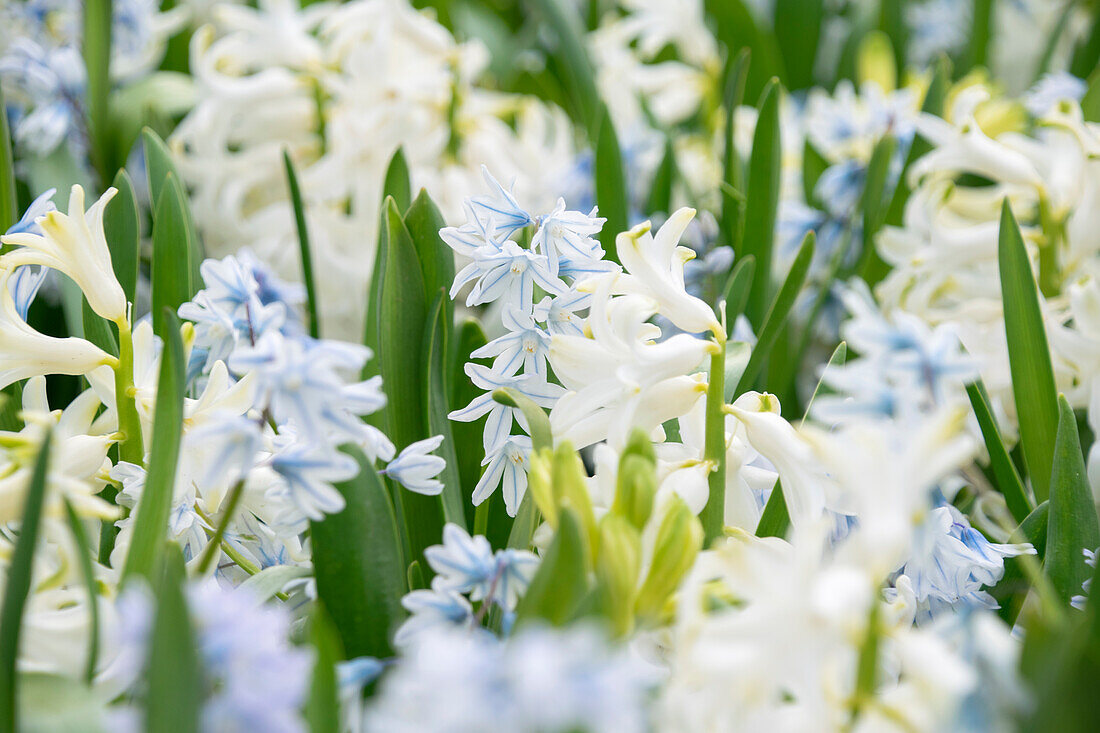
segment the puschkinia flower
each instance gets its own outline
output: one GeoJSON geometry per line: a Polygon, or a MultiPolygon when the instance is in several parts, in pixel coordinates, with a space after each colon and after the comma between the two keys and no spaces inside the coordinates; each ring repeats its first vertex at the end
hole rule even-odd
{"type": "Polygon", "coordinates": [[[445,460],[432,454],[442,444],[443,436],[435,436],[411,444],[402,450],[387,466],[384,473],[397,481],[407,489],[416,493],[432,496],[440,494],[444,487],[442,482],[435,478],[446,466],[445,460]]]}
{"type": "MultiPolygon", "coordinates": [[[[262,604],[245,589],[226,590],[211,581],[189,586],[186,593],[188,610],[195,633],[204,689],[201,716],[202,730],[261,730],[279,733],[298,733],[307,730],[300,711],[307,697],[312,654],[305,648],[290,644],[291,616],[283,607],[262,604]]],[[[148,657],[147,647],[152,626],[152,598],[138,591],[128,591],[119,607],[121,628],[137,630],[126,635],[124,654],[134,674],[138,675],[148,657]]]]}
{"type": "Polygon", "coordinates": [[[492,551],[487,539],[482,536],[471,536],[458,525],[451,523],[444,526],[443,543],[425,549],[425,556],[430,566],[437,574],[432,583],[433,590],[468,594],[472,601],[486,601],[494,603],[506,611],[512,611],[531,579],[539,561],[533,553],[512,549],[492,551]]]}
{"type": "Polygon", "coordinates": [[[363,720],[368,732],[405,733],[428,731],[443,733],[482,730],[506,730],[515,733],[566,733],[583,730],[589,733],[640,733],[647,730],[646,700],[654,679],[653,671],[610,643],[596,630],[586,627],[569,629],[529,628],[502,642],[488,635],[444,628],[419,636],[400,662],[382,677],[381,685],[363,720]]]}
{"type": "MultiPolygon", "coordinates": [[[[1091,592],[1092,578],[1088,578],[1083,583],[1082,588],[1084,593],[1076,595],[1071,598],[1071,603],[1073,607],[1083,611],[1088,601],[1088,597],[1091,592]]],[[[1082,551],[1087,565],[1092,568],[1096,568],[1100,549],[1092,549],[1084,548],[1082,551]]]]}

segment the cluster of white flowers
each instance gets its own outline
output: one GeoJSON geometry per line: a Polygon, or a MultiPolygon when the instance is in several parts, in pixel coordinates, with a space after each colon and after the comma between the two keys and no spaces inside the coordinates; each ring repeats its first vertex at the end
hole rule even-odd
{"type": "Polygon", "coordinates": [[[326,334],[359,338],[377,236],[383,180],[390,157],[401,146],[415,187],[428,187],[449,222],[461,217],[461,199],[473,188],[482,164],[515,179],[518,193],[542,207],[552,206],[557,170],[565,170],[573,158],[572,128],[562,112],[532,98],[490,91],[476,83],[488,61],[487,49],[476,41],[458,43],[447,29],[403,0],[358,0],[344,4],[318,4],[299,9],[295,0],[262,0],[257,8],[221,6],[214,9],[215,22],[194,34],[191,51],[198,102],[170,139],[182,174],[191,188],[195,218],[210,252],[224,256],[246,245],[284,277],[296,277],[299,271],[292,207],[284,180],[282,150],[287,149],[298,170],[321,292],[342,295],[319,299],[326,334]]]}
{"type": "MultiPolygon", "coordinates": [[[[972,85],[958,92],[945,120],[922,114],[917,123],[919,133],[934,143],[934,149],[915,163],[909,174],[915,188],[905,210],[903,226],[884,229],[876,245],[893,270],[874,291],[885,312],[904,310],[932,325],[951,324],[968,352],[978,364],[991,396],[1008,417],[1007,426],[1014,431],[1015,421],[998,270],[998,233],[1002,200],[1007,198],[1020,222],[1035,267],[1057,385],[1075,407],[1089,408],[1090,423],[1100,427],[1100,414],[1095,408],[1098,329],[1095,280],[1100,274],[1100,237],[1096,236],[1100,167],[1095,156],[1100,147],[1100,126],[1084,121],[1076,96],[1081,86],[1049,79],[1027,98],[1030,109],[1040,111],[1032,126],[1020,106],[995,95],[985,85],[972,85]]],[[[1094,486],[1100,485],[1099,456],[1093,449],[1090,474],[1094,486]]]]}

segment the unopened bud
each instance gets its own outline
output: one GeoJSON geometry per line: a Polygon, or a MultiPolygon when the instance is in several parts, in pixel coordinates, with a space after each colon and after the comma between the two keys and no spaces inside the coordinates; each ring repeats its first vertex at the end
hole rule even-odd
{"type": "Polygon", "coordinates": [[[701,523],[679,496],[673,496],[658,530],[651,566],[638,596],[635,607],[639,618],[652,622],[659,619],[666,604],[692,565],[702,545],[704,535],[701,523]]]}
{"type": "Polygon", "coordinates": [[[625,518],[610,514],[602,518],[599,526],[600,548],[595,570],[601,591],[601,600],[616,634],[624,636],[632,631],[634,623],[634,601],[637,590],[641,559],[641,544],[639,531],[625,518]]]}

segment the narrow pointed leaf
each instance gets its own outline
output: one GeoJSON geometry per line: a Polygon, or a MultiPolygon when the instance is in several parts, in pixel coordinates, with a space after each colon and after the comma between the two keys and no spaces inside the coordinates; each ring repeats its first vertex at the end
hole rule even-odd
{"type": "Polygon", "coordinates": [[[445,486],[438,498],[445,521],[467,527],[458,462],[450,421],[447,416],[451,409],[448,398],[446,379],[446,334],[443,305],[448,299],[446,291],[442,289],[437,292],[429,313],[428,330],[425,334],[424,354],[425,374],[425,421],[428,436],[443,435],[443,441],[436,454],[447,462],[438,478],[445,486]]]}
{"type": "Polygon", "coordinates": [[[606,107],[603,106],[595,152],[594,175],[594,188],[600,215],[607,219],[599,235],[600,242],[608,260],[617,261],[615,238],[627,229],[627,220],[629,208],[622,157],[618,140],[611,117],[606,107]]]}
{"type": "Polygon", "coordinates": [[[362,656],[387,657],[392,654],[391,633],[406,614],[399,601],[406,591],[405,569],[394,511],[389,494],[376,470],[358,448],[348,446],[343,449],[359,463],[360,471],[357,477],[335,485],[347,502],[343,510],[311,525],[311,538],[318,597],[323,604],[340,636],[348,658],[362,656]]]}
{"type": "Polygon", "coordinates": [[[124,169],[120,169],[114,179],[113,186],[118,192],[107,205],[104,214],[104,231],[110,251],[113,270],[129,302],[135,302],[139,265],[140,220],[135,191],[129,175],[124,169]]]}
{"type": "Polygon", "coordinates": [[[787,73],[786,81],[792,90],[803,89],[812,86],[814,82],[815,63],[824,13],[823,0],[776,0],[774,7],[774,20],[773,25],[777,42],[783,57],[787,73]]]}
{"type": "Polygon", "coordinates": [[[1036,501],[1043,502],[1049,495],[1049,485],[1053,464],[1053,453],[1058,424],[1058,409],[1051,358],[1035,280],[1020,230],[1006,200],[1003,205],[1000,227],[998,255],[1006,333],[1014,397],[1019,421],[1023,453],[1036,501]]]}
{"type": "Polygon", "coordinates": [[[732,55],[744,48],[750,49],[752,60],[746,82],[746,94],[751,98],[756,98],[764,89],[772,77],[785,78],[784,60],[775,36],[772,32],[757,21],[744,0],[705,0],[704,9],[713,22],[718,40],[724,45],[728,54],[732,55]]]}
{"type": "Polygon", "coordinates": [[[1100,527],[1085,468],[1075,416],[1064,396],[1058,398],[1059,421],[1050,489],[1050,505],[1046,543],[1045,569],[1060,597],[1068,604],[1071,596],[1083,594],[1082,583],[1092,575],[1092,569],[1085,561],[1083,550],[1096,550],[1100,545],[1100,527]]]}
{"type": "Polygon", "coordinates": [[[156,595],[156,607],[149,641],[146,679],[148,687],[144,730],[150,733],[198,733],[204,697],[201,667],[197,652],[197,639],[189,614],[184,591],[186,573],[183,557],[178,546],[170,543],[162,555],[156,595]]]}
{"type": "MultiPolygon", "coordinates": [[[[468,525],[473,526],[474,509],[472,503],[472,492],[482,473],[481,460],[483,454],[482,439],[486,417],[468,423],[453,422],[451,427],[458,461],[458,467],[468,525]]],[[[470,354],[487,343],[486,337],[479,323],[473,319],[467,319],[457,331],[457,337],[451,360],[451,375],[448,381],[451,392],[450,404],[457,408],[464,407],[481,393],[463,371],[464,365],[471,360],[470,354]]]]}
{"type": "Polygon", "coordinates": [[[7,110],[1,90],[0,93],[0,232],[6,232],[19,218],[13,154],[13,147],[7,115],[7,110]]]}
{"type": "Polygon", "coordinates": [[[660,164],[653,176],[646,205],[646,211],[651,214],[659,213],[669,213],[671,204],[672,190],[676,171],[675,154],[671,139],[666,139],[664,153],[660,164]]]}
{"type": "MultiPolygon", "coordinates": [[[[405,214],[404,221],[417,252],[426,293],[431,294],[442,290],[448,293],[455,276],[454,252],[442,241],[439,232],[446,224],[438,208],[425,190],[422,189],[405,214]]],[[[443,302],[443,312],[442,323],[448,336],[445,340],[449,343],[454,321],[453,302],[446,296],[443,302]]]]}
{"type": "Polygon", "coordinates": [[[406,211],[411,204],[411,189],[409,168],[402,147],[398,147],[390,159],[385,176],[383,190],[383,195],[393,197],[399,211],[406,211]]]}
{"type": "Polygon", "coordinates": [[[875,146],[868,167],[861,202],[861,208],[863,212],[862,247],[863,272],[865,279],[872,284],[881,280],[888,270],[888,266],[878,255],[874,245],[874,238],[884,224],[891,195],[888,178],[891,164],[896,148],[896,141],[892,135],[887,134],[875,146]]]}
{"type": "Polygon", "coordinates": [[[1004,444],[983,382],[979,380],[966,386],[968,395],[981,431],[990,461],[990,466],[999,489],[1005,498],[1007,506],[1017,522],[1023,522],[1034,508],[1017,470],[1004,444]]]}
{"type": "Polygon", "coordinates": [[[310,240],[304,205],[296,171],[288,151],[284,149],[283,154],[284,166],[297,229],[302,277],[307,297],[307,311],[309,322],[309,331],[312,338],[320,338],[320,325],[318,297],[314,276],[310,240]]]}
{"type": "Polygon", "coordinates": [[[725,287],[726,319],[726,325],[727,339],[732,337],[738,316],[742,315],[748,300],[754,276],[755,266],[755,259],[751,254],[739,259],[732,271],[725,287]]]}
{"type": "Polygon", "coordinates": [[[310,617],[309,630],[309,640],[315,651],[315,658],[308,699],[304,713],[310,733],[340,733],[339,689],[336,665],[343,656],[339,636],[332,622],[321,604],[316,604],[310,617]]]}
{"type": "Polygon", "coordinates": [[[806,235],[784,283],[780,290],[776,295],[759,331],[757,343],[753,349],[751,356],[734,393],[735,397],[750,389],[759,375],[770,352],[786,322],[796,299],[804,284],[812,261],[815,244],[814,232],[810,231],[806,235]]]}
{"type": "Polygon", "coordinates": [[[94,679],[99,650],[99,633],[98,594],[89,541],[83,525],[69,501],[65,498],[64,503],[65,514],[76,551],[81,577],[88,595],[87,600],[89,612],[89,629],[88,650],[86,656],[84,678],[89,685],[94,679]]]}
{"type": "Polygon", "coordinates": [[[154,332],[164,340],[169,327],[164,317],[165,312],[176,313],[181,304],[190,300],[193,294],[188,275],[190,271],[190,256],[183,193],[175,176],[169,173],[156,205],[153,228],[152,273],[152,308],[154,332]]]}
{"type": "Polygon", "coordinates": [[[772,295],[771,280],[772,257],[781,172],[781,145],[778,113],[781,90],[778,81],[774,80],[767,85],[761,100],[749,166],[746,195],[744,238],[740,254],[751,254],[756,259],[756,270],[746,312],[754,327],[760,328],[772,295]]]}
{"type": "Polygon", "coordinates": [[[51,433],[47,432],[38,453],[30,480],[27,486],[19,532],[6,574],[0,611],[0,732],[13,733],[18,729],[19,716],[16,707],[17,658],[24,610],[31,588],[34,552],[36,548],[47,487],[47,470],[49,463],[51,433]]]}
{"type": "Polygon", "coordinates": [[[162,353],[157,388],[149,464],[144,487],[138,504],[134,510],[134,529],[123,569],[123,583],[136,577],[151,580],[154,572],[159,566],[172,500],[181,439],[185,382],[185,355],[179,329],[179,321],[174,312],[166,312],[161,315],[165,320],[165,346],[162,353]]]}
{"type": "Polygon", "coordinates": [[[187,239],[189,269],[180,272],[188,272],[188,299],[197,291],[202,280],[199,267],[205,258],[203,247],[184,191],[183,180],[175,166],[171,154],[163,140],[151,129],[147,127],[142,130],[142,137],[150,195],[150,201],[158,205],[164,188],[168,183],[171,174],[179,187],[187,239]]]}
{"type": "MultiPolygon", "coordinates": [[[[728,62],[723,100],[725,115],[725,125],[723,147],[723,181],[729,190],[744,192],[744,175],[743,164],[736,148],[736,111],[743,101],[750,60],[750,52],[748,48],[744,48],[728,62]]],[[[721,232],[720,243],[734,248],[737,253],[741,251],[741,236],[743,232],[743,201],[729,195],[724,195],[722,199],[721,217],[720,222],[721,232]]]]}
{"type": "Polygon", "coordinates": [[[573,117],[588,131],[590,142],[597,139],[600,101],[593,70],[583,39],[583,26],[574,5],[564,0],[534,0],[534,4],[557,42],[556,58],[560,61],[563,77],[562,82],[573,111],[573,117]]]}

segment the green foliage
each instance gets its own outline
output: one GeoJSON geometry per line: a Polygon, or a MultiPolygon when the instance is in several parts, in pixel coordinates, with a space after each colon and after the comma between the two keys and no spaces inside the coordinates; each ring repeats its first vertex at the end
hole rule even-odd
{"type": "Polygon", "coordinates": [[[594,186],[599,213],[607,219],[598,237],[608,260],[617,260],[615,237],[627,230],[627,214],[629,208],[623,163],[616,133],[609,113],[606,107],[601,107],[594,166],[594,186]]]}
{"type": "Polygon", "coordinates": [[[6,232],[8,228],[18,220],[19,216],[11,135],[7,117],[7,109],[4,103],[2,91],[0,91],[0,232],[6,232]]]}
{"type": "Polygon", "coordinates": [[[824,12],[823,0],[775,0],[772,27],[788,73],[786,77],[787,83],[792,90],[804,89],[813,85],[815,64],[824,12]]]}
{"type": "Polygon", "coordinates": [[[104,231],[110,252],[113,271],[130,303],[135,302],[139,267],[140,222],[135,190],[129,175],[124,169],[117,172],[112,185],[118,192],[108,203],[104,212],[104,231]]]}
{"type": "Polygon", "coordinates": [[[180,305],[190,300],[194,292],[194,287],[190,278],[191,266],[183,191],[174,174],[169,173],[162,188],[155,210],[153,229],[152,268],[152,307],[154,332],[163,339],[171,326],[165,318],[166,313],[176,313],[180,305]]]}
{"type": "Polygon", "coordinates": [[[516,610],[516,627],[538,620],[558,626],[565,625],[574,618],[588,590],[586,571],[587,564],[585,543],[581,522],[573,510],[568,508],[561,511],[557,531],[549,548],[543,556],[540,566],[516,610]]]}
{"type": "Polygon", "coordinates": [[[990,467],[996,482],[997,487],[1005,498],[1007,506],[1017,522],[1023,522],[1034,508],[1016,468],[1001,437],[984,384],[980,378],[976,381],[966,386],[967,392],[981,431],[990,460],[990,467]]]}
{"type": "Polygon", "coordinates": [[[306,291],[307,299],[306,303],[310,336],[314,338],[320,338],[320,322],[317,289],[313,274],[313,267],[310,240],[304,205],[296,171],[288,151],[284,149],[283,159],[291,201],[294,212],[299,244],[302,278],[306,291]]]}
{"type": "Polygon", "coordinates": [[[1087,477],[1075,417],[1064,395],[1058,398],[1059,418],[1057,437],[1054,450],[1054,464],[1050,487],[1050,499],[1045,558],[1045,569],[1059,597],[1067,604],[1072,597],[1082,593],[1082,583],[1094,573],[1086,563],[1083,551],[1100,548],[1100,526],[1087,477]]]}
{"type": "Polygon", "coordinates": [[[146,663],[147,700],[144,730],[150,733],[195,733],[199,732],[204,688],[194,629],[190,619],[184,591],[186,573],[183,556],[178,546],[168,542],[159,554],[164,560],[158,564],[159,573],[156,582],[156,607],[151,630],[146,663]]]}
{"type": "Polygon", "coordinates": [[[183,180],[175,166],[171,154],[163,140],[152,130],[146,126],[141,133],[144,149],[150,199],[154,206],[154,260],[157,222],[161,198],[165,188],[173,185],[172,179],[178,189],[180,202],[179,207],[182,211],[182,223],[176,221],[172,225],[173,229],[181,227],[185,230],[188,268],[179,270],[178,273],[188,273],[187,286],[188,296],[185,300],[193,296],[202,280],[199,268],[205,256],[185,193],[183,180]]]}
{"type": "Polygon", "coordinates": [[[781,160],[781,147],[779,121],[779,102],[781,88],[776,80],[772,80],[765,89],[759,105],[759,115],[754,134],[747,181],[744,237],[739,255],[752,255],[757,263],[746,312],[755,329],[761,326],[772,291],[771,276],[774,235],[779,196],[781,160]]]}
{"type": "Polygon", "coordinates": [[[0,733],[14,733],[20,728],[16,696],[18,650],[24,610],[31,589],[34,553],[37,543],[47,487],[47,475],[52,434],[47,431],[35,461],[32,475],[26,489],[19,534],[6,573],[0,610],[0,733]]]}
{"type": "Polygon", "coordinates": [[[405,565],[393,506],[390,495],[374,467],[357,448],[349,446],[343,449],[358,462],[360,470],[356,477],[335,485],[345,500],[344,510],[311,523],[311,538],[318,597],[331,618],[349,658],[361,656],[389,657],[392,653],[391,633],[406,614],[399,601],[406,591],[405,565]]]}
{"type": "Polygon", "coordinates": [[[311,614],[309,622],[309,639],[316,655],[311,680],[309,695],[304,714],[311,733],[341,733],[338,680],[336,665],[343,656],[339,635],[321,604],[316,604],[311,614]]]}
{"type": "Polygon", "coordinates": [[[1041,502],[1047,499],[1053,462],[1054,442],[1059,419],[1053,371],[1035,278],[1019,227],[1006,200],[1002,206],[998,254],[1005,324],[1014,397],[1019,421],[1022,447],[1030,481],[1036,500],[1041,502]]]}
{"type": "Polygon", "coordinates": [[[165,324],[165,343],[159,371],[150,455],[145,483],[138,505],[134,508],[133,531],[122,574],[123,583],[138,577],[151,581],[155,571],[159,568],[173,495],[182,432],[184,396],[186,388],[184,347],[180,335],[180,322],[173,312],[166,310],[161,314],[165,324]]]}
{"type": "Polygon", "coordinates": [[[450,421],[447,416],[450,410],[446,380],[447,376],[446,341],[447,331],[443,304],[450,301],[445,290],[440,290],[436,295],[429,312],[423,354],[425,369],[425,393],[424,398],[426,435],[443,435],[443,441],[436,453],[447,462],[438,479],[445,485],[439,497],[445,521],[467,527],[464,506],[467,498],[463,495],[458,461],[450,421]]]}

